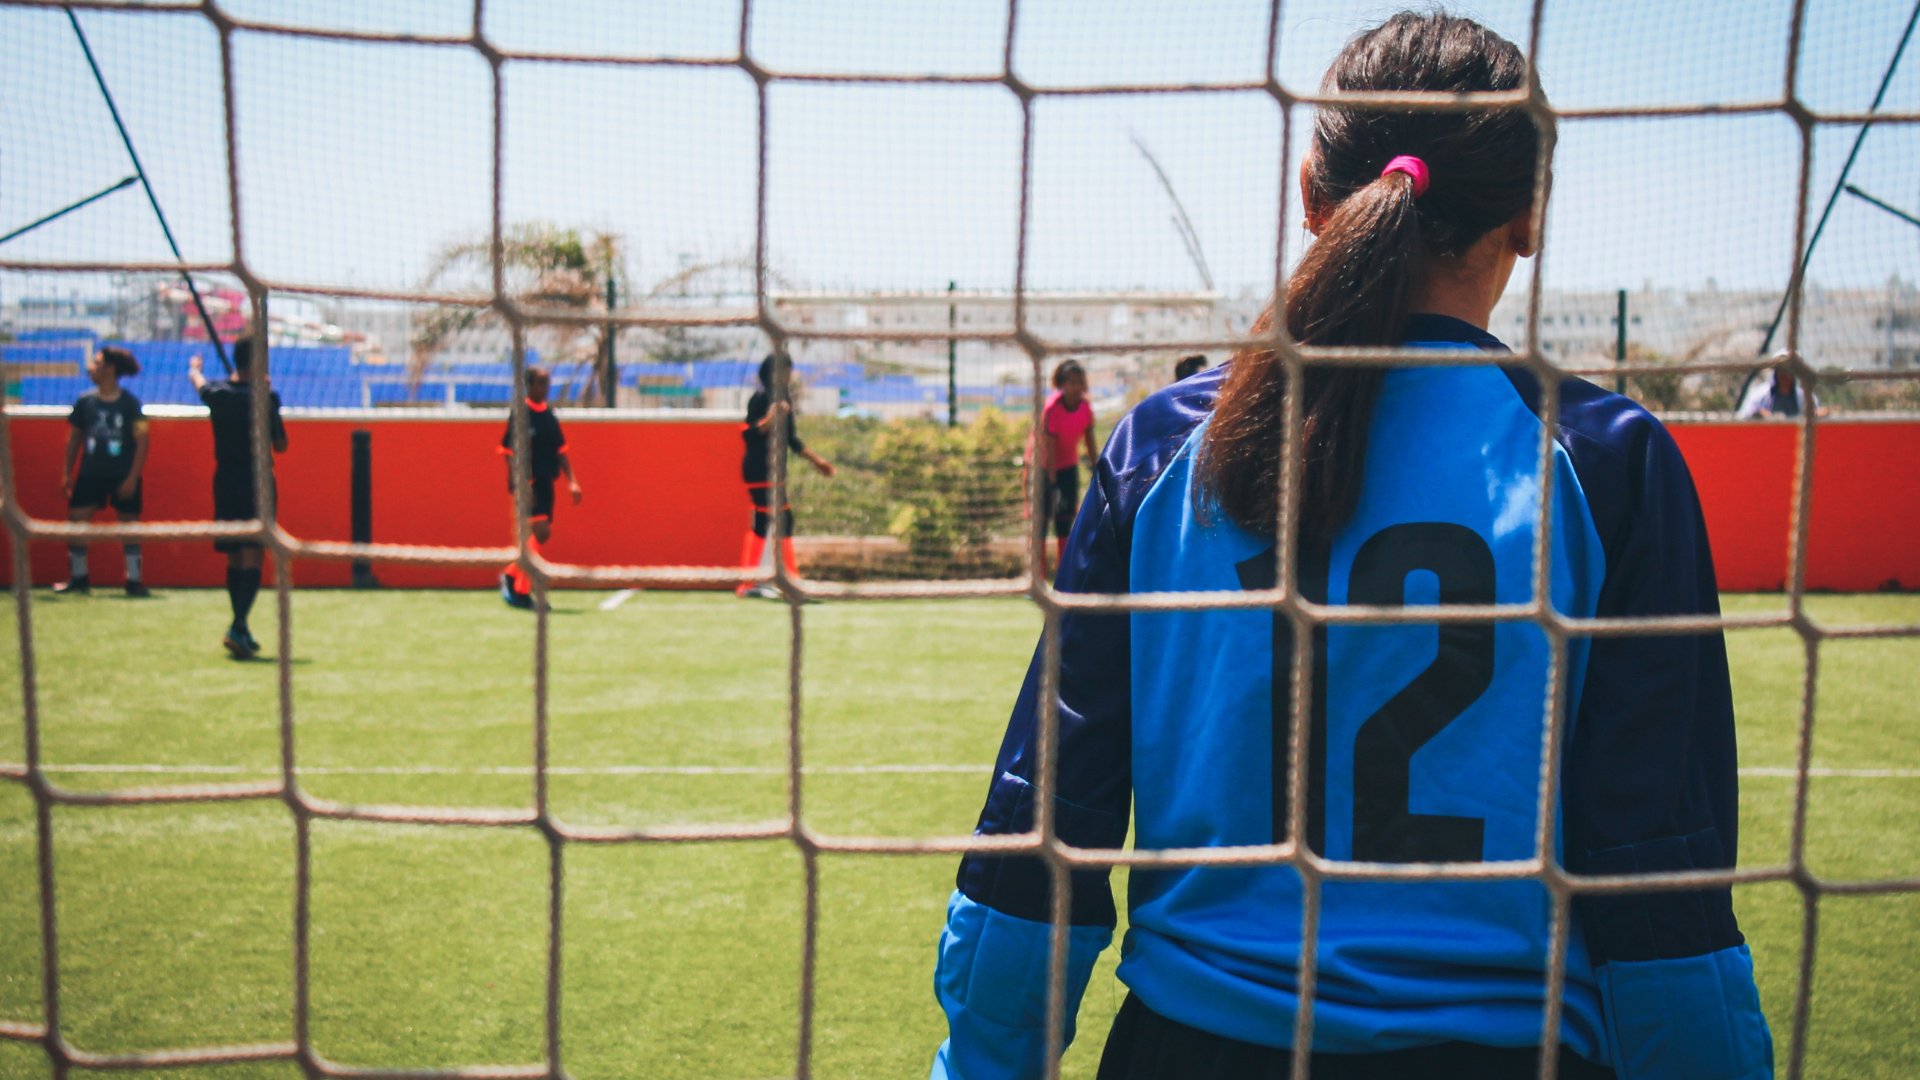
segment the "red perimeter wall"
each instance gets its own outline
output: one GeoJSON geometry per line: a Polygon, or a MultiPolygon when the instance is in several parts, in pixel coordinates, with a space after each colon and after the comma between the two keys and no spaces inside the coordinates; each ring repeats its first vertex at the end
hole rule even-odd
{"type": "MultiPolygon", "coordinates": [[[[1920,589],[1920,420],[1836,420],[1817,423],[1805,583],[1808,589],[1866,591],[1888,588],[1920,589]]],[[[1737,422],[1733,423],[1674,423],[1669,426],[1693,473],[1701,497],[1721,588],[1736,591],[1784,589],[1787,568],[1793,468],[1798,454],[1797,425],[1781,422],[1737,422]]]]}
{"type": "MultiPolygon", "coordinates": [[[[586,495],[578,507],[568,501],[562,480],[549,559],[589,565],[731,565],[737,561],[750,511],[739,477],[741,445],[738,420],[599,418],[576,411],[562,414],[571,457],[586,495]]],[[[286,416],[290,452],[276,457],[280,523],[299,539],[349,541],[351,436],[357,429],[371,431],[373,539],[383,543],[507,547],[513,543],[512,505],[498,448],[504,413],[470,419],[361,416],[286,416]]],[[[145,472],[145,520],[191,520],[211,517],[212,432],[203,415],[153,417],[151,450],[145,472]]],[[[24,507],[35,517],[64,518],[58,474],[68,428],[62,415],[16,415],[12,421],[14,459],[24,507]]],[[[146,580],[155,585],[223,585],[225,562],[206,541],[145,544],[146,580]]],[[[381,563],[372,568],[382,584],[405,587],[490,586],[498,571],[381,563]]],[[[294,582],[303,585],[348,585],[350,564],[306,559],[294,565],[294,582]]],[[[63,545],[39,541],[32,548],[32,573],[39,585],[63,579],[68,568],[63,545]]],[[[118,544],[96,544],[90,568],[95,581],[117,585],[125,572],[118,544]]],[[[11,560],[0,571],[10,585],[11,560]]]]}
{"type": "MultiPolygon", "coordinates": [[[[562,495],[549,557],[571,563],[726,566],[736,561],[749,511],[738,478],[738,421],[714,418],[660,419],[600,415],[577,410],[562,416],[587,499],[575,508],[562,495]]],[[[499,418],[357,416],[289,416],[290,451],[278,461],[282,524],[302,539],[349,540],[350,436],[355,429],[372,431],[374,538],[380,542],[443,545],[508,545],[512,534],[504,467],[495,449],[503,425],[499,418]]],[[[1835,421],[1818,424],[1807,587],[1843,591],[1920,587],[1920,421],[1835,421]]],[[[1672,423],[1700,491],[1722,588],[1733,590],[1775,590],[1784,587],[1796,426],[1780,423],[1672,423]]],[[[156,417],[145,485],[148,520],[183,520],[210,517],[211,434],[203,417],[156,417]]],[[[58,467],[68,429],[62,416],[47,413],[13,418],[13,448],[23,504],[35,517],[63,517],[58,467]]],[[[225,563],[203,542],[147,544],[147,580],[158,585],[219,585],[225,563]]],[[[381,564],[374,571],[384,584],[411,587],[489,586],[494,575],[483,570],[381,564]]],[[[351,573],[346,563],[306,561],[294,566],[299,585],[344,585],[351,573]]],[[[34,580],[45,585],[66,575],[63,547],[42,542],[31,552],[34,580]]],[[[102,583],[117,583],[123,573],[118,545],[105,544],[93,554],[93,574],[102,583]]],[[[0,566],[0,580],[10,583],[11,561],[0,566]]]]}

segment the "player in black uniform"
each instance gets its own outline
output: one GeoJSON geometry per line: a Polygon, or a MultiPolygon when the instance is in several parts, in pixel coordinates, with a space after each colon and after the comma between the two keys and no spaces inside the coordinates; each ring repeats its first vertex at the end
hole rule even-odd
{"type": "MultiPolygon", "coordinates": [[[[142,508],[142,471],[149,447],[148,427],[138,398],[121,388],[120,379],[139,374],[139,362],[126,350],[110,346],[94,354],[85,367],[96,388],[77,399],[68,418],[71,429],[63,461],[62,486],[68,500],[68,521],[89,522],[99,510],[111,505],[121,522],[138,522],[142,508]]],[[[54,587],[56,594],[80,595],[90,592],[87,544],[70,544],[70,578],[54,587]]],[[[125,593],[133,598],[150,595],[143,582],[141,545],[137,541],[124,544],[126,568],[125,593]]]]}
{"type": "MultiPolygon", "coordinates": [[[[209,411],[213,432],[216,466],[213,479],[214,518],[221,521],[245,521],[260,517],[256,500],[251,421],[254,382],[251,371],[252,341],[244,338],[232,346],[233,375],[225,381],[211,382],[205,378],[199,355],[189,360],[189,379],[209,411]]],[[[264,551],[258,541],[224,539],[216,541],[214,547],[228,558],[226,581],[234,620],[221,642],[236,659],[251,659],[260,649],[248,626],[248,616],[261,586],[264,551]]],[[[281,415],[279,394],[269,390],[268,417],[272,452],[285,453],[289,443],[281,415]]],[[[272,456],[266,462],[271,487],[272,456]]]]}
{"type": "MultiPolygon", "coordinates": [[[[742,432],[743,441],[742,478],[753,507],[752,525],[744,540],[741,561],[742,568],[757,568],[763,556],[772,516],[769,448],[775,422],[784,419],[787,447],[813,465],[823,476],[832,477],[836,468],[805,445],[796,432],[791,404],[773,401],[773,389],[777,363],[781,371],[791,371],[791,359],[782,352],[764,358],[758,372],[759,387],[750,399],[742,432]]],[[[797,572],[792,537],[794,519],[789,505],[782,505],[781,556],[789,572],[797,572]]],[[[735,590],[740,597],[775,595],[764,586],[751,586],[743,580],[735,590]]]]}
{"type": "MultiPolygon", "coordinates": [[[[578,505],[584,493],[573,472],[561,426],[548,401],[551,379],[549,372],[539,367],[529,367],[526,372],[530,454],[530,502],[528,513],[532,534],[530,549],[534,555],[549,538],[555,505],[554,485],[557,477],[564,474],[568,481],[571,501],[578,505]]],[[[502,599],[515,608],[532,608],[531,583],[517,560],[508,564],[500,578],[502,599]]],[[[513,463],[514,416],[511,412],[499,448],[507,464],[507,485],[510,496],[514,486],[513,463]]]]}

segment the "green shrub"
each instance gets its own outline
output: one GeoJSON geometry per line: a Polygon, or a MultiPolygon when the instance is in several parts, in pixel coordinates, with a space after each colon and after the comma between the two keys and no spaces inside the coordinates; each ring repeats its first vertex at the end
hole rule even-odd
{"type": "Polygon", "coordinates": [[[875,442],[875,456],[887,465],[884,471],[889,514],[885,532],[904,540],[915,559],[925,562],[947,561],[982,548],[996,535],[1018,531],[1022,501],[1022,454],[1026,429],[990,408],[962,427],[948,427],[934,421],[912,421],[883,428],[875,442]]]}
{"type": "Polygon", "coordinates": [[[800,432],[807,445],[837,466],[836,477],[824,479],[797,457],[790,464],[793,503],[801,536],[896,537],[907,550],[889,555],[868,550],[856,556],[816,556],[808,561],[807,573],[826,579],[891,578],[969,578],[1017,575],[1021,556],[1006,549],[1024,533],[1024,476],[1021,462],[1027,430],[1024,420],[987,409],[964,425],[953,429],[933,420],[885,421],[869,418],[800,418],[800,432]]]}

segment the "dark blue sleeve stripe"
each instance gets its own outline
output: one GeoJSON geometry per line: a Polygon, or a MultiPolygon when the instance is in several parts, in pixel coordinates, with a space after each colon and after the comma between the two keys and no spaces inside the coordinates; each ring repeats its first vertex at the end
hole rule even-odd
{"type": "MultiPolygon", "coordinates": [[[[1567,866],[1575,872],[1598,874],[1729,868],[1736,863],[1738,833],[1736,747],[1730,679],[1723,634],[1594,638],[1565,757],[1563,800],[1567,866]]],[[[1607,569],[1595,612],[1600,618],[1718,613],[1718,593],[1709,545],[1692,478],[1676,445],[1661,423],[1635,402],[1579,379],[1565,379],[1560,388],[1556,437],[1572,461],[1605,551],[1607,569]]],[[[1732,912],[1730,887],[1696,891],[1581,898],[1577,906],[1594,962],[1671,959],[1711,954],[1743,943],[1732,912]]],[[[1538,410],[1538,385],[1529,371],[1504,367],[1519,394],[1538,410]]]]}

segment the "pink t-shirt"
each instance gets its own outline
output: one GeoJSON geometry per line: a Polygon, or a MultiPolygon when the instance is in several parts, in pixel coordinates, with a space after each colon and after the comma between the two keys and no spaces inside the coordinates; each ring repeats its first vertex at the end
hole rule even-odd
{"type": "Polygon", "coordinates": [[[1069,409],[1063,404],[1061,394],[1056,390],[1047,400],[1043,415],[1044,428],[1051,438],[1053,447],[1052,466],[1057,471],[1076,466],[1079,459],[1079,445],[1084,435],[1094,424],[1094,413],[1090,400],[1083,398],[1077,409],[1069,409]]]}

